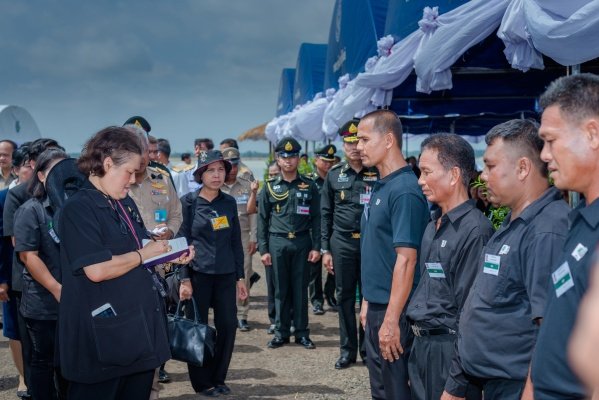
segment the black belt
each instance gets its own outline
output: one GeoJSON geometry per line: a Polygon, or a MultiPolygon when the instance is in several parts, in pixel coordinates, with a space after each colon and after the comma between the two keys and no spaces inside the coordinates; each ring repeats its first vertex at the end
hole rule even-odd
{"type": "Polygon", "coordinates": [[[309,234],[310,230],[306,230],[304,231],[296,232],[292,232],[278,233],[270,232],[270,235],[278,237],[283,237],[289,239],[294,239],[297,237],[309,234]]]}
{"type": "Polygon", "coordinates": [[[360,239],[361,237],[361,233],[358,231],[352,232],[348,232],[334,231],[338,234],[349,238],[356,239],[360,239]]]}
{"type": "Polygon", "coordinates": [[[455,335],[457,331],[447,328],[435,328],[429,329],[421,328],[415,325],[412,325],[411,328],[415,336],[420,337],[433,336],[450,334],[451,335],[455,335]]]}

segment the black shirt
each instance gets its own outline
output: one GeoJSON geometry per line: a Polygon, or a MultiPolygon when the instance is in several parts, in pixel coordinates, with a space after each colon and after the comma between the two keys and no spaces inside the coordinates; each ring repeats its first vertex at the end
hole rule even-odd
{"type": "Polygon", "coordinates": [[[285,235],[289,233],[311,233],[312,239],[311,250],[319,251],[321,247],[320,208],[320,198],[319,191],[314,181],[307,177],[298,174],[292,182],[287,182],[280,176],[267,180],[264,188],[261,192],[258,199],[259,212],[258,221],[258,244],[260,254],[269,253],[268,243],[269,234],[285,235]]]}
{"type": "MultiPolygon", "coordinates": [[[[164,303],[154,285],[151,274],[140,265],[120,277],[99,282],[93,282],[85,276],[84,267],[111,260],[114,255],[121,255],[138,249],[137,241],[117,212],[124,216],[117,202],[106,197],[88,182],[64,204],[59,221],[59,230],[63,285],[59,310],[58,332],[61,368],[65,379],[85,383],[95,383],[121,376],[154,369],[170,358],[169,344],[167,339],[164,303]],[[112,306],[117,315],[105,318],[91,316],[92,312],[107,303],[112,306]]],[[[145,228],[134,201],[128,196],[119,202],[131,221],[139,240],[145,237],[145,228]]]]}
{"type": "Polygon", "coordinates": [[[548,282],[551,270],[558,260],[567,232],[567,216],[569,208],[562,198],[561,192],[551,186],[543,195],[526,207],[518,217],[512,220],[510,213],[499,229],[490,239],[483,250],[479,262],[479,271],[461,314],[458,336],[458,350],[464,372],[477,377],[522,380],[526,379],[538,329],[534,320],[543,317],[548,291],[548,282]]]}
{"type": "Polygon", "coordinates": [[[199,191],[195,191],[181,197],[183,222],[177,236],[184,236],[195,249],[195,257],[187,266],[183,266],[181,270],[181,278],[189,278],[189,267],[195,271],[208,274],[224,274],[235,273],[238,280],[244,278],[243,259],[243,249],[236,201],[234,197],[220,191],[215,200],[209,201],[199,196],[199,191]]]}
{"type": "MultiPolygon", "coordinates": [[[[47,199],[43,201],[33,198],[23,204],[16,212],[14,218],[15,253],[30,251],[36,251],[50,273],[57,281],[61,282],[59,243],[58,237],[53,227],[52,216],[52,210],[47,199]]],[[[23,291],[20,306],[20,313],[27,318],[42,320],[55,320],[58,316],[58,303],[52,294],[32,277],[26,267],[23,272],[23,291]]]]}
{"type": "Polygon", "coordinates": [[[360,233],[360,224],[364,206],[369,202],[371,193],[374,183],[378,181],[378,173],[376,169],[363,167],[360,172],[356,172],[347,161],[334,166],[329,170],[321,190],[321,233],[322,249],[330,251],[330,240],[333,230],[342,233],[360,233]]]}
{"type": "Polygon", "coordinates": [[[592,255],[596,246],[599,242],[599,199],[586,207],[583,203],[569,214],[570,228],[560,259],[551,266],[552,275],[549,279],[550,288],[548,303],[538,337],[532,364],[532,378],[534,386],[535,398],[542,399],[586,398],[590,395],[571,369],[567,355],[568,345],[577,314],[579,304],[589,285],[589,275],[594,265],[592,255]]]}
{"type": "MultiPolygon", "coordinates": [[[[14,236],[14,215],[18,208],[23,204],[31,197],[28,191],[28,183],[27,182],[18,185],[9,190],[7,196],[3,212],[3,221],[4,235],[9,237],[14,236]]],[[[21,292],[23,288],[23,282],[22,278],[24,266],[16,254],[14,252],[12,266],[12,282],[11,289],[15,291],[21,292]]]]}

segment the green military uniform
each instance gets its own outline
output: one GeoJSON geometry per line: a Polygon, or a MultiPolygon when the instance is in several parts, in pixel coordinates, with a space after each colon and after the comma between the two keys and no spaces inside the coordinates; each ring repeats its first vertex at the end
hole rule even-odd
{"type": "MultiPolygon", "coordinates": [[[[281,176],[268,180],[259,196],[258,239],[259,250],[261,255],[268,253],[271,255],[275,284],[275,338],[287,342],[290,335],[291,313],[293,309],[293,323],[296,340],[309,337],[307,303],[307,289],[309,277],[309,269],[307,263],[308,253],[312,250],[320,251],[320,201],[317,187],[310,178],[297,174],[293,181],[287,182],[281,176]]],[[[293,139],[283,139],[275,149],[279,153],[279,157],[296,157],[302,147],[293,139]]]]}
{"type": "MultiPolygon", "coordinates": [[[[356,172],[346,160],[334,166],[329,170],[321,191],[322,245],[323,252],[331,252],[333,259],[333,264],[339,315],[340,337],[340,356],[352,361],[356,360],[358,351],[362,349],[364,331],[362,327],[358,330],[355,309],[357,287],[360,285],[360,266],[361,262],[360,241],[360,222],[364,207],[370,200],[370,193],[379,176],[376,168],[363,168],[356,172]]],[[[357,141],[357,120],[352,120],[343,126],[339,132],[345,142],[352,143],[357,141]]],[[[345,365],[335,366],[342,369],[345,365]]]]}
{"type": "MultiPolygon", "coordinates": [[[[325,298],[330,306],[335,311],[337,303],[335,296],[335,279],[334,275],[327,273],[323,294],[322,271],[322,264],[320,261],[316,263],[310,263],[310,280],[308,288],[309,297],[315,314],[323,314],[323,305],[325,298]]],[[[335,160],[336,146],[329,144],[315,150],[314,155],[319,158],[331,162],[335,160]]],[[[314,181],[320,191],[325,180],[316,172],[309,175],[314,181]]]]}

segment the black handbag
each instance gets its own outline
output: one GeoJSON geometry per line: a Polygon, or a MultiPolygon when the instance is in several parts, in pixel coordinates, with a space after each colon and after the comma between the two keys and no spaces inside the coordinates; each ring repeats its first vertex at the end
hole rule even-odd
{"type": "Polygon", "coordinates": [[[192,301],[194,318],[193,320],[185,318],[181,313],[181,301],[178,302],[175,314],[168,314],[168,330],[171,354],[173,359],[201,367],[205,361],[214,356],[214,351],[216,339],[216,332],[215,328],[201,322],[199,317],[197,304],[192,296],[192,301]]]}

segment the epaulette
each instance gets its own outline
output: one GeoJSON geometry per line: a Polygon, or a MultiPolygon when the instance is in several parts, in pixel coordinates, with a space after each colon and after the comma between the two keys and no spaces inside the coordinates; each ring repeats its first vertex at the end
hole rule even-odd
{"type": "Polygon", "coordinates": [[[331,167],[330,170],[336,169],[341,167],[346,163],[342,162],[340,162],[336,164],[331,167]]]}
{"type": "Polygon", "coordinates": [[[189,171],[196,168],[196,165],[194,164],[185,164],[183,165],[178,165],[171,168],[174,172],[184,172],[189,171]]]}
{"type": "Polygon", "coordinates": [[[161,164],[151,161],[148,165],[148,169],[153,172],[155,172],[163,174],[170,177],[170,173],[169,169],[161,164]]]}

